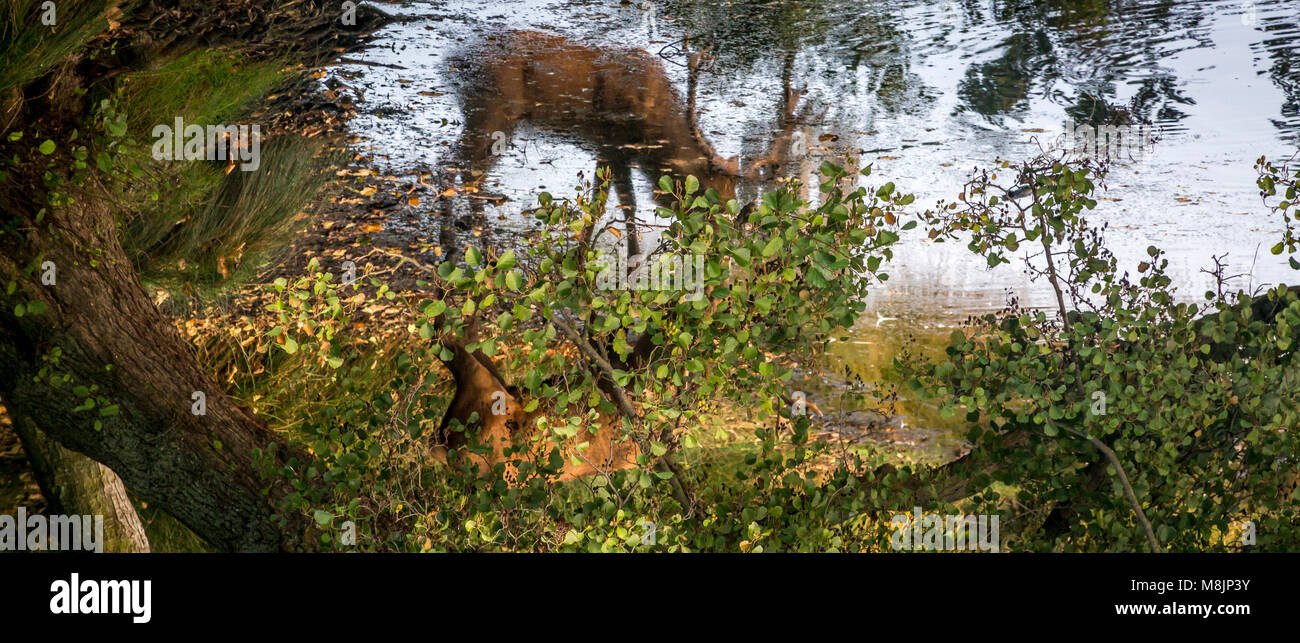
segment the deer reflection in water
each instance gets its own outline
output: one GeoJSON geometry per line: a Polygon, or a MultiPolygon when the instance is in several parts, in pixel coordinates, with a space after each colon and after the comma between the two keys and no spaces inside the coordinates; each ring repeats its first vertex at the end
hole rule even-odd
{"type": "MultiPolygon", "coordinates": [[[[464,80],[459,92],[464,116],[463,134],[452,150],[449,171],[443,172],[441,191],[448,195],[458,171],[465,186],[477,184],[494,167],[503,143],[511,140],[519,126],[524,124],[572,135],[597,156],[597,165],[612,169],[612,183],[628,227],[628,249],[632,255],[640,254],[636,229],[636,203],[631,170],[639,167],[653,184],[661,174],[697,177],[703,189],[714,188],[724,202],[735,197],[738,182],[766,180],[774,174],[797,121],[793,113],[799,94],[786,80],[779,127],[768,152],[742,166],[738,157],[722,158],[699,130],[695,106],[695,87],[707,50],[689,55],[687,96],[683,97],[673,85],[659,57],[642,50],[602,48],[586,45],[563,37],[528,31],[512,31],[497,37],[485,48],[454,63],[464,80]]],[[[452,212],[452,200],[443,198],[444,230],[452,212]]],[[[473,215],[482,221],[482,199],[471,199],[473,215]]],[[[671,207],[672,195],[656,193],[655,200],[662,206],[671,207]]]]}
{"type": "MultiPolygon", "coordinates": [[[[786,79],[777,130],[769,150],[748,163],[720,156],[699,130],[694,99],[704,52],[689,57],[686,95],[675,88],[658,57],[644,51],[593,47],[566,38],[526,30],[501,34],[485,47],[452,62],[462,80],[459,93],[464,116],[463,134],[453,148],[439,187],[442,194],[451,195],[458,176],[466,187],[473,186],[490,174],[502,148],[522,125],[571,135],[596,156],[598,165],[611,167],[614,187],[628,229],[626,251],[641,257],[637,236],[636,204],[631,172],[635,167],[648,174],[653,184],[662,172],[675,176],[694,175],[704,189],[714,188],[724,200],[735,197],[739,183],[772,179],[788,150],[797,118],[792,114],[799,97],[786,79]]],[[[458,449],[468,444],[465,433],[449,430],[452,417],[465,423],[476,414],[483,423],[477,438],[495,449],[479,459],[484,470],[505,459],[503,448],[534,428],[536,416],[546,410],[529,411],[486,356],[447,340],[454,351],[448,364],[457,382],[456,394],[440,429],[448,449],[458,449]],[[504,390],[509,398],[505,414],[490,412],[492,396],[504,390]]],[[[591,445],[585,456],[591,461],[564,468],[566,477],[633,465],[637,450],[624,440],[615,418],[610,417],[581,439],[591,445]]],[[[453,199],[446,195],[441,202],[443,246],[448,255],[454,250],[453,199]]],[[[643,333],[628,361],[644,360],[653,346],[650,333],[643,333]]],[[[483,199],[470,198],[472,219],[482,222],[483,199]]],[[[655,194],[657,204],[671,208],[672,195],[655,194]]]]}

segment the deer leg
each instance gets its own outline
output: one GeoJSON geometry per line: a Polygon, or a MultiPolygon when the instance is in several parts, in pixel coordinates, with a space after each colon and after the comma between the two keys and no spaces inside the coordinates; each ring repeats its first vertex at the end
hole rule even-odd
{"type": "Polygon", "coordinates": [[[462,191],[466,191],[470,206],[471,220],[476,224],[481,225],[485,223],[484,210],[484,200],[479,193],[480,187],[489,172],[503,153],[509,139],[509,133],[499,124],[487,124],[483,129],[475,131],[472,153],[466,162],[460,163],[462,191]]]}
{"type": "Polygon", "coordinates": [[[442,200],[440,204],[441,226],[439,239],[448,260],[452,260],[455,253],[456,226],[466,230],[476,224],[481,225],[485,222],[483,200],[471,197],[477,186],[493,167],[510,139],[515,123],[512,116],[490,106],[474,108],[467,108],[465,114],[466,122],[462,135],[453,148],[448,164],[443,169],[439,186],[442,200]],[[470,216],[458,220],[454,219],[454,207],[455,183],[458,174],[461,181],[461,192],[466,194],[470,204],[470,216]]]}
{"type": "Polygon", "coordinates": [[[629,257],[639,256],[640,252],[640,247],[636,225],[636,214],[637,208],[633,182],[630,169],[625,159],[617,158],[611,162],[611,168],[614,173],[613,181],[620,208],[623,212],[626,232],[629,257]]]}

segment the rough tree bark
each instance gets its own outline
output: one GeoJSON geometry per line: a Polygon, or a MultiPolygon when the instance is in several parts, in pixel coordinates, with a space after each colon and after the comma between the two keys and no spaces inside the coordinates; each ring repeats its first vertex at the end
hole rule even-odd
{"type": "MultiPolygon", "coordinates": [[[[307,525],[300,515],[280,520],[276,511],[288,491],[285,482],[263,482],[253,460],[253,451],[279,441],[263,422],[233,403],[200,369],[188,344],[147,298],[119,242],[113,214],[94,188],[82,190],[75,205],[46,208],[40,157],[6,167],[12,174],[0,187],[0,365],[0,397],[15,417],[25,417],[64,448],[86,455],[114,470],[138,498],[157,504],[218,549],[265,551],[298,548],[307,525]],[[76,413],[87,391],[79,387],[95,387],[89,396],[117,408],[117,413],[100,416],[98,408],[76,413]],[[206,395],[206,414],[190,412],[195,391],[206,395]],[[48,265],[58,277],[53,285],[41,282],[48,265]],[[44,311],[34,315],[32,303],[44,304],[44,311]]],[[[353,47],[388,18],[382,12],[361,6],[354,28],[338,28],[342,7],[336,3],[314,0],[284,7],[244,0],[224,0],[199,6],[166,0],[132,7],[115,33],[117,45],[88,61],[73,54],[62,68],[31,80],[29,87],[6,87],[0,122],[18,123],[53,137],[84,127],[88,106],[86,88],[115,74],[155,62],[156,57],[223,42],[236,41],[245,53],[300,47],[299,58],[329,57],[353,47]]],[[[281,445],[273,457],[282,465],[303,454],[281,445]]]]}
{"type": "Polygon", "coordinates": [[[121,479],[107,467],[81,454],[64,448],[56,441],[43,434],[27,417],[10,418],[46,500],[48,514],[97,515],[104,517],[103,549],[111,553],[148,553],[150,546],[143,525],[128,496],[121,479]]]}
{"type": "MultiPolygon", "coordinates": [[[[275,523],[277,503],[287,492],[283,483],[267,484],[255,469],[252,452],[279,441],[263,422],[236,405],[199,369],[190,346],[147,298],[118,241],[115,221],[107,206],[86,195],[74,206],[48,209],[42,222],[36,223],[36,208],[10,193],[2,196],[21,223],[17,233],[0,236],[0,279],[16,287],[0,297],[0,361],[8,366],[0,374],[0,396],[15,415],[36,419],[41,430],[64,445],[110,467],[140,499],[158,504],[218,549],[267,551],[297,548],[302,533],[293,524],[283,529],[275,523]],[[117,405],[118,413],[101,417],[98,408],[85,412],[72,411],[84,401],[73,388],[97,386],[91,396],[117,405]],[[206,415],[192,413],[192,393],[201,391],[206,397],[206,415]],[[20,303],[29,311],[34,300],[48,308],[40,314],[15,314],[20,303]],[[55,268],[55,285],[42,283],[43,266],[55,268]]],[[[295,453],[281,446],[275,455],[281,464],[295,453]]]]}

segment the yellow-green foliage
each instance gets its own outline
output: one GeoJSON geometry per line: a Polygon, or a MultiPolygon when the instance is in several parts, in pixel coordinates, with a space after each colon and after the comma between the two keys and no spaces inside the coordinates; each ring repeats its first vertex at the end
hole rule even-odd
{"type": "Polygon", "coordinates": [[[145,137],[156,124],[171,124],[176,117],[183,117],[187,123],[221,123],[243,118],[248,107],[265,96],[281,79],[281,63],[275,60],[249,61],[229,53],[208,50],[189,53],[164,63],[152,70],[136,72],[123,78],[120,98],[127,113],[131,136],[145,137]]]}
{"type": "Polygon", "coordinates": [[[60,0],[56,9],[56,24],[51,26],[42,24],[42,0],[6,0],[0,11],[0,92],[18,88],[48,72],[54,65],[64,61],[92,38],[109,27],[107,12],[115,3],[108,0],[60,0]]]}
{"type": "Polygon", "coordinates": [[[329,160],[320,158],[322,142],[296,136],[269,140],[261,149],[262,166],[255,172],[230,171],[220,162],[156,162],[149,159],[152,128],[159,124],[171,125],[178,116],[188,124],[230,124],[247,119],[251,107],[261,102],[284,77],[279,61],[269,60],[250,62],[220,51],[195,51],[164,63],[154,69],[131,74],[122,80],[116,96],[120,110],[127,114],[129,135],[136,141],[136,152],[146,180],[132,182],[123,201],[134,205],[121,214],[123,245],[146,282],[178,292],[209,291],[238,283],[252,274],[263,260],[287,241],[295,214],[305,207],[325,179],[322,170],[329,160]]]}

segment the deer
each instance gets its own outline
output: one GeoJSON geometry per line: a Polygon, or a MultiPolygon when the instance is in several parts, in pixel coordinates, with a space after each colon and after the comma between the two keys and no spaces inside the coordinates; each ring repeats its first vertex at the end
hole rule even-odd
{"type": "MultiPolygon", "coordinates": [[[[574,134],[597,155],[597,167],[610,167],[614,192],[623,211],[630,255],[640,255],[636,231],[636,206],[631,169],[677,176],[694,175],[704,189],[714,189],[723,201],[734,198],[740,181],[767,181],[777,173],[801,116],[794,115],[800,92],[792,89],[788,73],[780,102],[779,131],[773,138],[770,149],[743,166],[737,157],[723,158],[698,128],[695,97],[699,73],[710,49],[688,55],[688,83],[686,97],[676,90],[658,57],[641,50],[592,47],[564,37],[532,31],[512,31],[498,36],[482,52],[452,62],[465,80],[459,90],[464,119],[463,133],[453,146],[440,185],[444,258],[450,260],[455,247],[451,221],[455,179],[459,176],[463,190],[476,186],[498,161],[500,148],[523,124],[574,134]]],[[[546,405],[527,412],[519,392],[485,354],[465,350],[476,331],[472,322],[468,337],[457,339],[442,333],[439,342],[450,348],[451,358],[442,360],[455,379],[455,393],[437,433],[441,438],[441,454],[460,450],[483,473],[508,460],[505,450],[530,438],[537,415],[547,412],[546,405]],[[451,429],[454,422],[477,425],[474,437],[451,429]],[[475,443],[488,448],[473,453],[465,448],[475,443]]],[[[590,446],[581,454],[566,446],[566,458],[580,461],[564,465],[559,479],[570,479],[635,465],[638,446],[620,435],[618,417],[603,415],[597,427],[574,440],[590,446]]],[[[652,346],[648,332],[640,337],[629,360],[613,366],[630,370],[648,358],[652,346]]],[[[661,206],[672,207],[673,195],[657,193],[653,199],[661,206]]],[[[576,346],[585,342],[581,328],[567,329],[576,346]]],[[[483,199],[471,199],[472,214],[481,220],[483,199]]],[[[602,389],[612,384],[602,379],[602,389]]]]}
{"type": "MultiPolygon", "coordinates": [[[[683,97],[674,86],[658,57],[643,50],[594,47],[560,36],[533,31],[511,31],[497,37],[486,50],[453,62],[466,80],[459,92],[464,116],[463,132],[449,156],[451,171],[444,171],[439,189],[443,195],[455,194],[454,179],[458,170],[463,186],[475,186],[495,165],[502,143],[508,142],[521,124],[573,134],[597,155],[597,167],[610,167],[613,187],[627,224],[629,254],[640,255],[635,225],[637,208],[631,170],[698,178],[703,189],[715,189],[724,202],[735,197],[738,182],[767,180],[775,174],[799,118],[793,114],[800,92],[791,88],[787,76],[781,103],[781,128],[768,151],[742,167],[738,157],[722,158],[704,136],[698,127],[695,96],[699,70],[708,57],[709,48],[689,55],[687,97],[683,97]]],[[[672,195],[656,193],[654,200],[664,207],[672,207],[672,195]]],[[[444,195],[442,205],[445,226],[451,214],[452,201],[444,195]]],[[[482,199],[472,200],[474,215],[481,215],[482,199]]],[[[649,177],[654,184],[658,174],[649,177]]]]}

